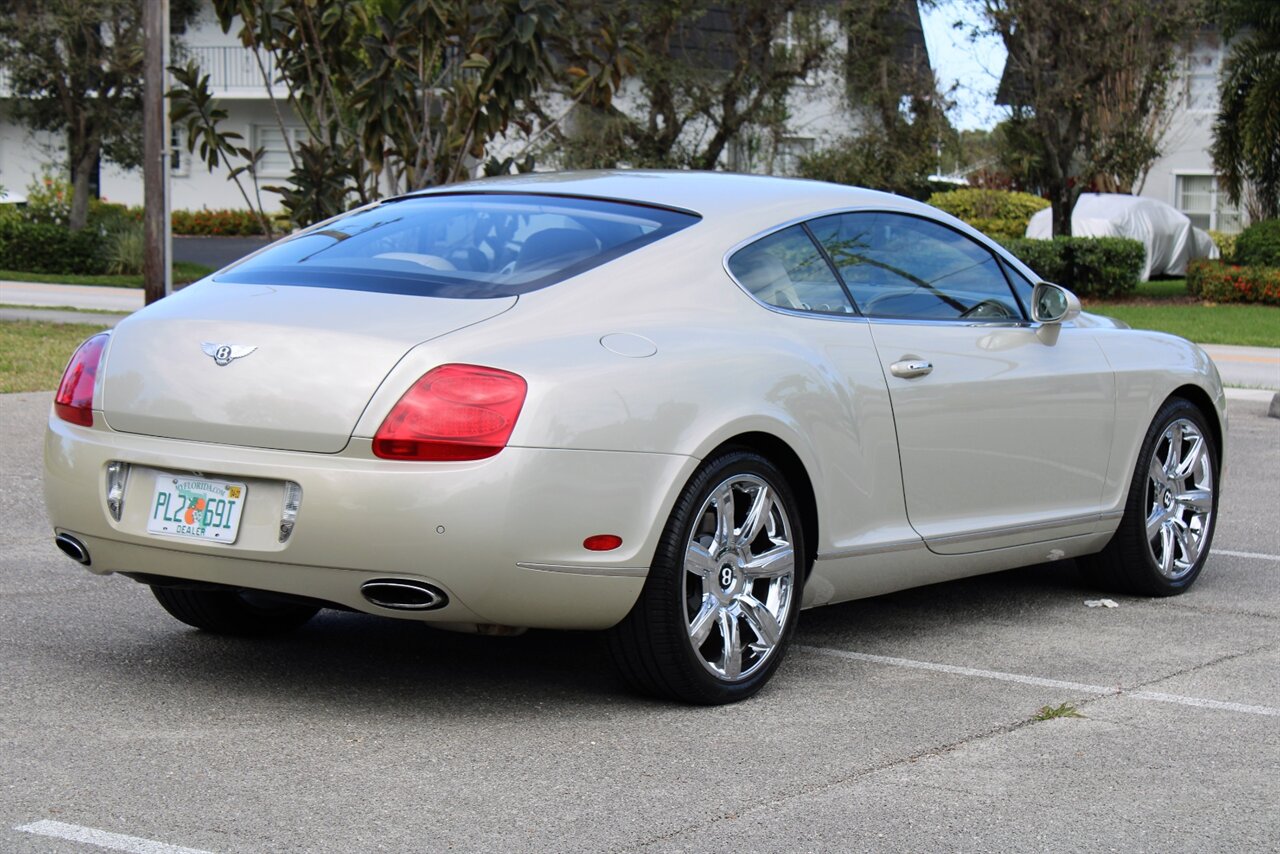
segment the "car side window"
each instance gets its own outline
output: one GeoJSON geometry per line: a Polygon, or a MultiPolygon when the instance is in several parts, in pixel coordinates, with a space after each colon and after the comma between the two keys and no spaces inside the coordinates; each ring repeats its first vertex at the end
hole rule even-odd
{"type": "Polygon", "coordinates": [[[916,319],[1023,320],[1025,315],[994,255],[961,233],[925,219],[894,213],[862,212],[825,217],[810,223],[813,233],[830,255],[861,312],[866,316],[916,319]]]}
{"type": "Polygon", "coordinates": [[[855,313],[852,304],[832,270],[802,226],[792,226],[761,239],[741,249],[729,258],[728,267],[735,279],[761,302],[790,310],[845,315],[855,313]]]}

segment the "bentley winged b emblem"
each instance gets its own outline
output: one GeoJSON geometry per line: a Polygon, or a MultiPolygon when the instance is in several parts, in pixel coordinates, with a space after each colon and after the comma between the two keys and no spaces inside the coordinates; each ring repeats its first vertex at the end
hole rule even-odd
{"type": "Polygon", "coordinates": [[[204,352],[211,357],[217,366],[226,366],[234,360],[247,356],[256,350],[258,346],[250,345],[228,344],[221,344],[210,342],[203,342],[201,346],[204,352]]]}

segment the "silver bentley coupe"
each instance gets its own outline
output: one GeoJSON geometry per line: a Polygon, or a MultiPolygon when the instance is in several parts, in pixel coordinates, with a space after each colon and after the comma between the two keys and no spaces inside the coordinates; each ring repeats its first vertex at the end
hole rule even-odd
{"type": "Polygon", "coordinates": [[[622,677],[642,692],[704,705],[742,700],[760,689],[779,666],[802,609],[1046,561],[1074,558],[1090,582],[1154,597],[1185,592],[1204,567],[1214,530],[1226,432],[1225,399],[1213,362],[1191,342],[1081,313],[1079,301],[958,220],[920,203],[872,191],[807,181],[706,173],[638,171],[532,175],[454,185],[383,200],[292,235],[136,313],[79,347],[57,391],[45,440],[45,496],[58,547],[93,573],[119,573],[151,587],[159,604],[180,621],[209,632],[253,635],[292,630],[324,608],[347,609],[494,635],[535,628],[604,630],[622,677]]]}

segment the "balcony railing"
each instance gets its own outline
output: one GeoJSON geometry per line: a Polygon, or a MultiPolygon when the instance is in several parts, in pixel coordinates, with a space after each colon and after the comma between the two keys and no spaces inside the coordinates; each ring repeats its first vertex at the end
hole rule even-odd
{"type": "MultiPolygon", "coordinates": [[[[210,89],[216,93],[232,92],[243,95],[258,95],[263,97],[267,94],[262,72],[253,54],[249,49],[238,46],[189,46],[185,48],[188,56],[199,64],[203,73],[208,74],[210,79],[210,89]]],[[[285,87],[276,81],[276,72],[269,56],[263,55],[267,74],[271,80],[275,94],[282,95],[285,87]]]]}

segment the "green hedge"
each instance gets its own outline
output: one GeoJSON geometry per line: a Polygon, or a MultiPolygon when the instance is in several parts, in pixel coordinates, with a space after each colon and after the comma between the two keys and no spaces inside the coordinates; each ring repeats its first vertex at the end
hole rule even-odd
{"type": "Polygon", "coordinates": [[[1134,291],[1138,285],[1145,260],[1145,250],[1141,241],[1125,238],[1056,237],[1051,240],[1023,239],[1001,241],[1006,248],[1046,280],[1062,285],[1082,297],[1103,298],[1123,295],[1134,291]]]}
{"type": "Polygon", "coordinates": [[[245,236],[262,234],[261,224],[253,212],[246,210],[223,209],[224,210],[176,210],[171,213],[173,233],[179,235],[225,236],[245,236]]]}
{"type": "Polygon", "coordinates": [[[1242,265],[1253,265],[1275,267],[1280,267],[1280,219],[1270,219],[1253,224],[1240,233],[1236,241],[1233,261],[1242,265]]]}
{"type": "Polygon", "coordinates": [[[0,219],[0,269],[20,270],[29,272],[46,273],[98,274],[107,272],[106,235],[96,228],[87,228],[74,232],[60,225],[0,219]]]}
{"type": "Polygon", "coordinates": [[[1189,264],[1186,282],[1188,291],[1193,295],[1205,300],[1222,303],[1237,302],[1280,306],[1280,268],[1259,266],[1236,266],[1215,261],[1197,260],[1189,264]]]}
{"type": "Polygon", "coordinates": [[[968,188],[933,194],[928,200],[929,204],[952,215],[997,240],[1008,240],[1021,239],[1033,214],[1050,206],[1049,201],[1028,193],[988,189],[968,188]]]}

